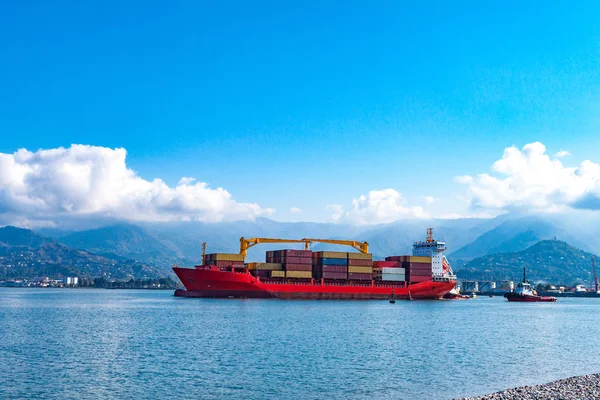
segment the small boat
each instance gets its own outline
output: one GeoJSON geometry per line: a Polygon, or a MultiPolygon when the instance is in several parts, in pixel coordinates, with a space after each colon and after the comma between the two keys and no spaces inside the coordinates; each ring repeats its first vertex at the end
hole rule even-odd
{"type": "Polygon", "coordinates": [[[504,297],[509,301],[516,302],[556,302],[558,298],[551,296],[539,296],[529,283],[526,278],[526,271],[524,267],[523,272],[523,281],[517,284],[517,288],[513,291],[505,293],[504,297]]]}
{"type": "Polygon", "coordinates": [[[460,292],[455,288],[453,289],[445,295],[443,297],[444,299],[461,300],[465,300],[470,298],[469,296],[458,293],[460,292]]]}

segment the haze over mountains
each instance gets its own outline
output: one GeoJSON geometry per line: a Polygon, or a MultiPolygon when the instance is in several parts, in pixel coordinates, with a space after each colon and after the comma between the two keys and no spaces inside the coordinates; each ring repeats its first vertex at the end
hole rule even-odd
{"type": "MultiPolygon", "coordinates": [[[[238,252],[240,237],[305,238],[350,239],[369,242],[371,251],[377,260],[393,254],[410,254],[413,242],[425,239],[426,228],[433,227],[435,239],[446,240],[448,250],[447,255],[456,272],[466,268],[471,269],[471,275],[477,275],[477,270],[469,261],[488,255],[523,251],[543,240],[558,239],[583,251],[598,252],[599,246],[592,231],[595,225],[589,224],[585,229],[561,215],[539,216],[503,215],[493,219],[405,220],[374,226],[361,226],[327,223],[278,222],[264,218],[249,221],[216,223],[162,223],[134,225],[122,223],[99,228],[79,231],[62,231],[54,229],[41,229],[34,235],[29,235],[18,229],[0,230],[0,241],[6,248],[9,236],[19,236],[20,243],[34,249],[39,249],[42,245],[62,246],[63,251],[79,251],[110,260],[131,260],[155,269],[160,274],[170,274],[172,265],[191,266],[200,263],[202,242],[207,242],[207,252],[238,252]]],[[[250,248],[247,261],[263,261],[265,251],[285,247],[296,249],[298,245],[262,245],[250,248]]],[[[338,245],[313,245],[312,250],[340,249],[338,245]]],[[[498,275],[507,275],[505,270],[498,275]]]]}

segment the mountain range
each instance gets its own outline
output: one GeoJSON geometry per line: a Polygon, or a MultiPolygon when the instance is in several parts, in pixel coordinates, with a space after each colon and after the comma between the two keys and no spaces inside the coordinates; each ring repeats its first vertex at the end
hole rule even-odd
{"type": "Polygon", "coordinates": [[[152,279],[162,277],[164,273],[149,265],[133,260],[110,254],[104,256],[77,249],[71,248],[53,239],[41,236],[30,230],[10,227],[0,228],[0,279],[31,278],[45,276],[58,278],[66,276],[93,277],[102,277],[121,280],[130,279],[152,279]]]}
{"type": "MultiPolygon", "coordinates": [[[[39,229],[33,237],[19,231],[0,231],[0,244],[4,235],[21,236],[20,245],[38,249],[45,245],[64,246],[63,250],[79,251],[114,262],[144,265],[144,271],[165,275],[170,274],[172,265],[191,266],[200,263],[202,243],[207,242],[207,252],[239,252],[239,237],[305,238],[349,239],[369,242],[371,251],[375,259],[381,259],[388,255],[411,254],[413,242],[425,239],[426,228],[433,227],[435,239],[446,241],[448,249],[447,255],[455,271],[474,267],[470,262],[480,257],[500,253],[520,252],[543,240],[558,239],[587,252],[598,252],[600,245],[595,239],[600,231],[593,223],[582,224],[559,215],[522,215],[506,214],[492,219],[402,220],[387,224],[360,227],[333,223],[279,222],[263,218],[252,221],[213,223],[188,222],[184,223],[140,224],[136,225],[121,223],[103,227],[78,231],[63,231],[55,229],[39,229]]],[[[263,261],[265,251],[282,248],[301,248],[297,245],[279,245],[258,245],[249,250],[247,261],[263,261]]],[[[318,244],[313,246],[313,250],[340,250],[339,246],[318,244]]]]}

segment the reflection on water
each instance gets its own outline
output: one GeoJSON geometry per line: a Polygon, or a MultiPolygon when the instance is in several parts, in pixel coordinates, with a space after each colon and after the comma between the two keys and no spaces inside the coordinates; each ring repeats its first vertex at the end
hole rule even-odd
{"type": "Polygon", "coordinates": [[[385,301],[307,301],[186,299],[173,297],[172,292],[47,289],[0,289],[0,399],[36,398],[55,399],[137,398],[150,399],[166,397],[262,399],[266,398],[393,399],[441,399],[485,393],[512,386],[540,383],[573,375],[600,372],[600,299],[561,299],[555,304],[529,304],[509,303],[501,298],[482,298],[463,301],[421,301],[389,303],[385,301]]]}

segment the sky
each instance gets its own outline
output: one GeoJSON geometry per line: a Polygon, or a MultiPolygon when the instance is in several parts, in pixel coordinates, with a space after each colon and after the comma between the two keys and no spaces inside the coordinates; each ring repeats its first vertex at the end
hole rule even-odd
{"type": "Polygon", "coordinates": [[[544,5],[512,1],[412,2],[212,2],[190,1],[67,2],[19,1],[0,4],[0,224],[51,225],[70,218],[113,218],[129,220],[191,220],[214,221],[267,217],[282,221],[329,221],[362,224],[384,223],[403,218],[439,218],[495,215],[515,209],[567,210],[600,208],[600,23],[600,2],[554,1],[544,5]]]}

